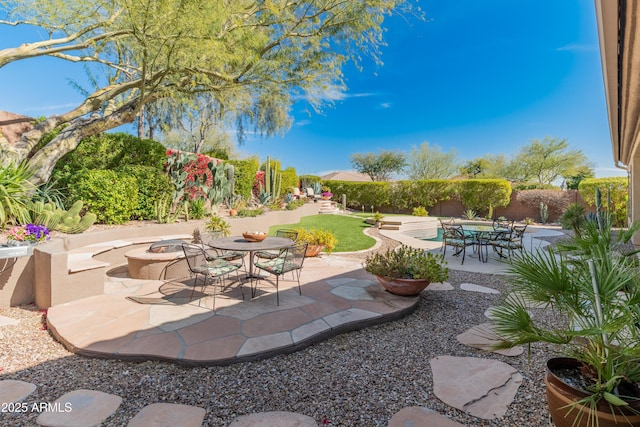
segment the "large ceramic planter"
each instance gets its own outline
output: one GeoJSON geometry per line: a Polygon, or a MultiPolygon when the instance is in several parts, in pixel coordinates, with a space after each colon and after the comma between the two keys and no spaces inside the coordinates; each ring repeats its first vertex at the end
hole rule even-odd
{"type": "Polygon", "coordinates": [[[310,243],[307,247],[305,254],[305,257],[313,257],[318,256],[323,249],[324,249],[324,245],[311,245],[310,243]]]}
{"type": "MultiPolygon", "coordinates": [[[[577,360],[570,358],[553,358],[547,361],[547,374],[545,378],[546,391],[550,415],[556,427],[586,427],[594,425],[605,427],[640,426],[640,416],[628,410],[616,409],[615,417],[606,401],[599,402],[595,415],[598,420],[589,422],[591,409],[581,405],[571,405],[577,401],[589,395],[586,391],[569,385],[553,372],[559,369],[579,369],[580,365],[577,360]]],[[[633,405],[636,411],[640,410],[640,405],[636,401],[633,405]]]]}
{"type": "Polygon", "coordinates": [[[401,296],[416,296],[429,285],[430,281],[422,279],[397,279],[387,278],[380,276],[376,276],[380,284],[390,293],[401,296]]]}

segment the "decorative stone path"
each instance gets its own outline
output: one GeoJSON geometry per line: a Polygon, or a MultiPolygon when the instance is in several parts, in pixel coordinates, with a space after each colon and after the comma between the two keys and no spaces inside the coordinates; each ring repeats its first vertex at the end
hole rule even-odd
{"type": "Polygon", "coordinates": [[[499,294],[501,293],[497,290],[490,288],[474,284],[468,283],[464,283],[460,285],[460,289],[467,291],[483,293],[494,294],[499,294]]]}
{"type": "Polygon", "coordinates": [[[184,427],[198,427],[202,425],[206,413],[205,409],[188,405],[163,403],[156,403],[145,406],[129,423],[127,427],[173,427],[177,426],[184,427]]]}
{"type": "Polygon", "coordinates": [[[38,425],[50,427],[74,427],[93,426],[101,423],[116,411],[122,402],[122,398],[118,396],[94,390],[74,390],[58,398],[53,404],[53,410],[44,412],[38,416],[36,421],[38,425]]]}
{"type": "Polygon", "coordinates": [[[275,411],[273,412],[269,412],[257,413],[241,416],[235,419],[228,427],[272,427],[276,426],[281,427],[318,427],[318,425],[314,419],[308,416],[302,414],[282,411],[275,411]]]}
{"type": "Polygon", "coordinates": [[[27,382],[16,380],[4,380],[0,382],[0,403],[20,403],[36,390],[36,385],[27,382]]]}
{"type": "Polygon", "coordinates": [[[509,405],[512,401],[522,381],[523,377],[513,367],[500,361],[468,357],[440,356],[430,360],[431,367],[433,372],[434,394],[445,403],[479,418],[490,420],[504,416],[509,405]]]}
{"type": "Polygon", "coordinates": [[[387,427],[417,427],[421,426],[430,427],[464,427],[463,425],[448,418],[430,409],[422,407],[408,407],[401,410],[392,417],[387,427]]]}
{"type": "Polygon", "coordinates": [[[490,351],[507,356],[520,356],[524,351],[521,345],[507,349],[496,350],[492,350],[491,346],[498,342],[498,337],[491,327],[491,324],[487,322],[473,327],[469,329],[461,334],[457,335],[456,339],[461,343],[481,350],[490,351]]]}

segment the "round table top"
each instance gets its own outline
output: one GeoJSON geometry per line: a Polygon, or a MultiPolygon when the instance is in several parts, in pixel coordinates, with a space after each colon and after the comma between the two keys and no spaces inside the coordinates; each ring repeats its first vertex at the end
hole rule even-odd
{"type": "Polygon", "coordinates": [[[256,251],[289,247],[295,244],[293,240],[283,237],[276,237],[268,236],[263,240],[259,242],[251,242],[246,240],[241,236],[231,236],[227,237],[222,237],[206,242],[208,246],[219,249],[234,251],[256,251]]]}

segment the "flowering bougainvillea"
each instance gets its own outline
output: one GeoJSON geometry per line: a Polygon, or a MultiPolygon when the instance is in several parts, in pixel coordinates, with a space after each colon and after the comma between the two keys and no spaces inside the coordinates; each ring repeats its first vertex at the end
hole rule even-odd
{"type": "MultiPolygon", "coordinates": [[[[202,188],[202,184],[211,187],[213,180],[212,173],[208,165],[212,162],[214,166],[223,161],[203,154],[195,153],[196,158],[185,165],[182,170],[187,173],[186,182],[185,194],[191,201],[200,198],[206,198],[206,195],[202,188]]],[[[180,150],[169,149],[166,151],[167,157],[178,156],[182,153],[180,150]]]]}

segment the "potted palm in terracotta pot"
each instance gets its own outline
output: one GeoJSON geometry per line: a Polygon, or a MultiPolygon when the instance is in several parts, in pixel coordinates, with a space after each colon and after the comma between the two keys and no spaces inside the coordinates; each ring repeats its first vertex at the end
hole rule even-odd
{"type": "Polygon", "coordinates": [[[495,347],[504,348],[537,342],[553,343],[564,357],[548,359],[545,382],[550,413],[556,427],[579,427],[640,426],[640,277],[635,252],[625,252],[625,244],[639,228],[640,224],[634,224],[627,230],[618,232],[616,238],[612,236],[610,218],[600,214],[596,221],[587,221],[571,240],[550,250],[539,250],[514,256],[509,267],[513,292],[489,311],[494,331],[503,341],[495,347]],[[554,311],[553,320],[541,315],[533,307],[543,307],[554,311]]]}
{"type": "Polygon", "coordinates": [[[364,264],[364,270],[376,276],[380,284],[391,293],[404,296],[416,296],[432,282],[442,282],[448,278],[448,270],[441,254],[437,255],[404,245],[402,245],[395,250],[389,249],[385,252],[374,253],[366,258],[364,264]]]}

